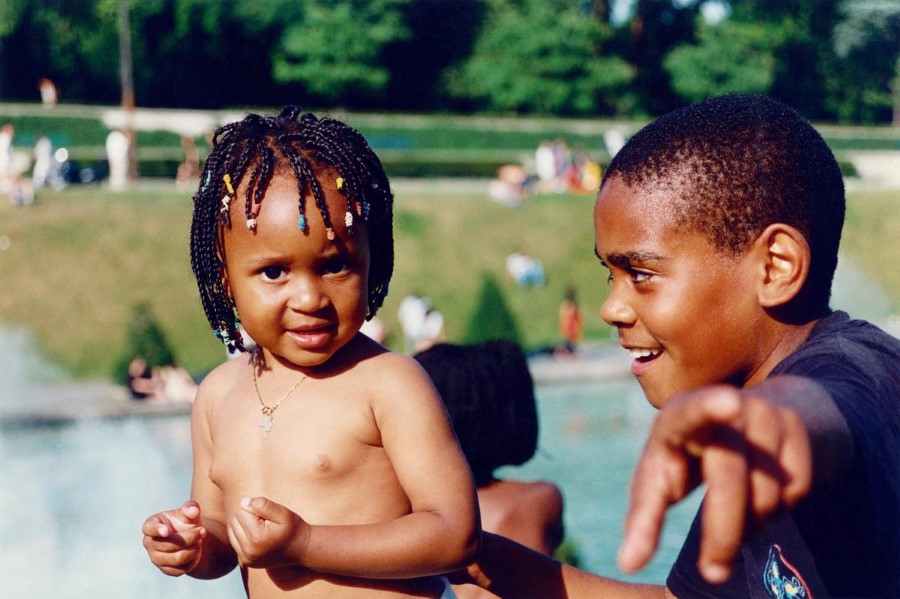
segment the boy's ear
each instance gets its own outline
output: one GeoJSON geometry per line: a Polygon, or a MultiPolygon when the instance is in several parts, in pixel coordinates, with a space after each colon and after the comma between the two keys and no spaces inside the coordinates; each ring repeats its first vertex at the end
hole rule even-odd
{"type": "Polygon", "coordinates": [[[763,270],[757,293],[759,304],[764,307],[771,308],[785,305],[798,295],[805,283],[809,273],[811,254],[808,243],[802,233],[795,228],[782,223],[774,223],[766,228],[755,242],[756,250],[762,259],[760,265],[763,270]]]}

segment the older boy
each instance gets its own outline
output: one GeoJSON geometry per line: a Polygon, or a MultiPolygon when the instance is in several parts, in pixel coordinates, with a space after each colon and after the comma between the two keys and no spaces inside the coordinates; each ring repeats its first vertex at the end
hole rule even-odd
{"type": "Polygon", "coordinates": [[[663,117],[636,134],[614,159],[606,173],[594,210],[596,255],[610,271],[611,292],[602,309],[603,318],[618,329],[620,344],[634,355],[632,369],[651,404],[661,409],[636,470],[619,563],[628,572],[644,566],[655,550],[665,510],[703,482],[708,486],[704,502],[664,588],[620,583],[548,561],[500,537],[487,535],[478,564],[469,570],[475,581],[503,597],[677,596],[682,597],[900,597],[900,341],[869,324],[830,310],[828,303],[844,215],[844,187],[836,161],[819,134],[793,110],[764,96],[715,97],[663,117]]]}

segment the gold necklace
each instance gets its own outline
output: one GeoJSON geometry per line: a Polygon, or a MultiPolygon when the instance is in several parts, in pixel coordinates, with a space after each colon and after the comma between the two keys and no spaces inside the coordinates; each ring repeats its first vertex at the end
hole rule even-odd
{"type": "Polygon", "coordinates": [[[296,383],[272,406],[267,406],[263,401],[258,386],[256,370],[256,364],[251,365],[253,377],[254,387],[261,407],[262,417],[263,415],[261,426],[264,432],[264,438],[267,438],[268,433],[272,430],[274,423],[273,417],[275,411],[284,400],[308,378],[306,374],[296,383]]]}

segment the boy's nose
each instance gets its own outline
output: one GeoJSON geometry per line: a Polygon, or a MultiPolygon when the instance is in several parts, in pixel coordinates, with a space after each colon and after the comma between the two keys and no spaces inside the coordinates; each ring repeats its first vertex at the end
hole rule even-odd
{"type": "Polygon", "coordinates": [[[633,324],[635,320],[635,314],[632,308],[621,299],[620,295],[616,290],[614,285],[608,296],[601,306],[600,314],[604,321],[612,326],[618,327],[627,326],[633,324]]]}

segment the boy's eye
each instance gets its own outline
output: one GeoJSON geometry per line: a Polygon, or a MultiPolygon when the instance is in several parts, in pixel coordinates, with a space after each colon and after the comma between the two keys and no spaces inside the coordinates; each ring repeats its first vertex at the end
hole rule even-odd
{"type": "Polygon", "coordinates": [[[643,283],[649,281],[652,275],[649,273],[637,271],[632,271],[631,274],[632,281],[636,284],[643,283]]]}
{"type": "MultiPolygon", "coordinates": [[[[627,274],[632,282],[635,284],[640,284],[649,281],[652,276],[651,273],[644,272],[631,269],[627,269],[627,274]]],[[[615,278],[614,273],[610,271],[607,278],[607,283],[612,284],[615,278]]]]}
{"type": "Polygon", "coordinates": [[[272,281],[278,280],[284,273],[285,269],[280,266],[270,266],[262,269],[261,274],[264,279],[272,281]]]}

